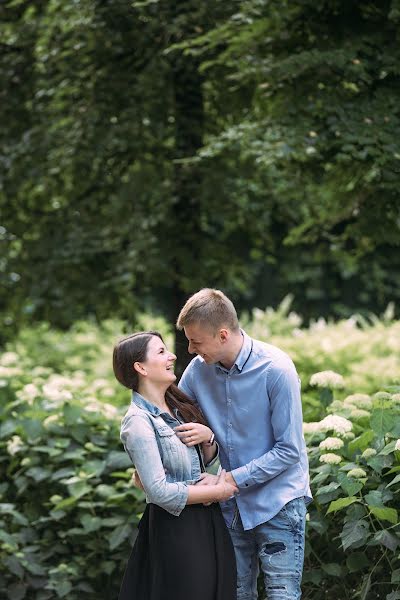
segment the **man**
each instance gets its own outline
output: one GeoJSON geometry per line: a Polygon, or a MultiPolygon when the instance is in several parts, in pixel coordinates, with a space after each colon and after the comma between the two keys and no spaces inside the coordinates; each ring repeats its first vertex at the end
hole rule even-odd
{"type": "MultiPolygon", "coordinates": [[[[193,295],[183,307],[177,321],[177,327],[184,330],[189,343],[189,352],[197,354],[183,374],[178,386],[199,404],[219,444],[221,465],[227,472],[227,478],[240,489],[235,498],[220,504],[235,547],[238,576],[237,600],[257,600],[257,578],[260,561],[269,600],[297,600],[301,595],[300,585],[303,566],[306,505],[311,499],[306,449],[302,429],[302,413],[299,379],[292,361],[285,353],[276,347],[250,338],[239,326],[236,311],[232,303],[221,291],[205,288],[193,295]]],[[[207,484],[213,476],[209,474],[201,483],[207,484]]]]}

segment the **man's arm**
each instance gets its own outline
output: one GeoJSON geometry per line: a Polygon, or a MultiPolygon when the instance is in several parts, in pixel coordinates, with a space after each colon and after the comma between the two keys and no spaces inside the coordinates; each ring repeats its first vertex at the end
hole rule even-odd
{"type": "Polygon", "coordinates": [[[267,392],[269,396],[271,408],[271,423],[275,441],[274,445],[268,452],[244,465],[227,473],[227,480],[231,481],[230,476],[240,489],[263,483],[275,477],[300,460],[302,450],[304,445],[302,427],[302,412],[300,392],[300,381],[293,363],[288,360],[272,365],[267,376],[267,392]]]}

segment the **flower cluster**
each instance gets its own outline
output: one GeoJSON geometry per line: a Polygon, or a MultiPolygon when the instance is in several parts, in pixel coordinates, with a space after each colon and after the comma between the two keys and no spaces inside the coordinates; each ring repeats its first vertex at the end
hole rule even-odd
{"type": "Polygon", "coordinates": [[[360,468],[354,468],[350,470],[349,470],[346,477],[360,479],[366,477],[367,475],[366,471],[364,469],[360,468]]]}
{"type": "Polygon", "coordinates": [[[315,373],[311,376],[310,381],[310,385],[322,388],[343,388],[345,384],[342,375],[330,370],[315,373]]]}
{"type": "Polygon", "coordinates": [[[322,454],[319,459],[320,461],[321,462],[329,464],[339,464],[342,460],[340,456],[334,453],[325,453],[327,454],[322,454]]]}
{"type": "Polygon", "coordinates": [[[336,450],[341,448],[345,445],[342,439],[334,437],[328,437],[319,444],[319,448],[322,450],[336,450]]]}

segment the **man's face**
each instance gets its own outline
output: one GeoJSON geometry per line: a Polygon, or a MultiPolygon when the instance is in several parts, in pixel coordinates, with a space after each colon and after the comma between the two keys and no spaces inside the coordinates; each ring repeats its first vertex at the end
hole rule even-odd
{"type": "Polygon", "coordinates": [[[191,355],[195,353],[201,356],[207,364],[213,364],[220,361],[224,358],[225,345],[226,341],[226,331],[222,329],[214,333],[200,324],[191,324],[184,327],[184,331],[189,343],[188,344],[188,350],[191,355]]]}

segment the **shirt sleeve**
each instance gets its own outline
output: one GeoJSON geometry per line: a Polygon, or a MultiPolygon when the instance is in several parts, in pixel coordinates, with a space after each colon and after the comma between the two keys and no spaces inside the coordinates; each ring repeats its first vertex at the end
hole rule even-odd
{"type": "Polygon", "coordinates": [[[188,487],[186,482],[167,482],[164,468],[159,451],[153,427],[146,419],[138,415],[131,415],[123,421],[121,429],[121,439],[128,454],[136,468],[149,501],[163,508],[173,515],[178,516],[186,505],[188,496],[188,487]]]}
{"type": "Polygon", "coordinates": [[[263,483],[274,478],[292,465],[300,461],[304,441],[302,427],[302,413],[300,389],[300,380],[292,362],[288,360],[273,364],[267,373],[267,387],[266,392],[269,398],[271,409],[271,424],[275,442],[272,448],[268,452],[231,472],[239,488],[244,488],[263,483]]]}
{"type": "Polygon", "coordinates": [[[179,389],[186,394],[193,400],[197,403],[196,393],[193,384],[193,369],[194,367],[193,362],[194,358],[186,368],[183,373],[178,384],[179,389]]]}

